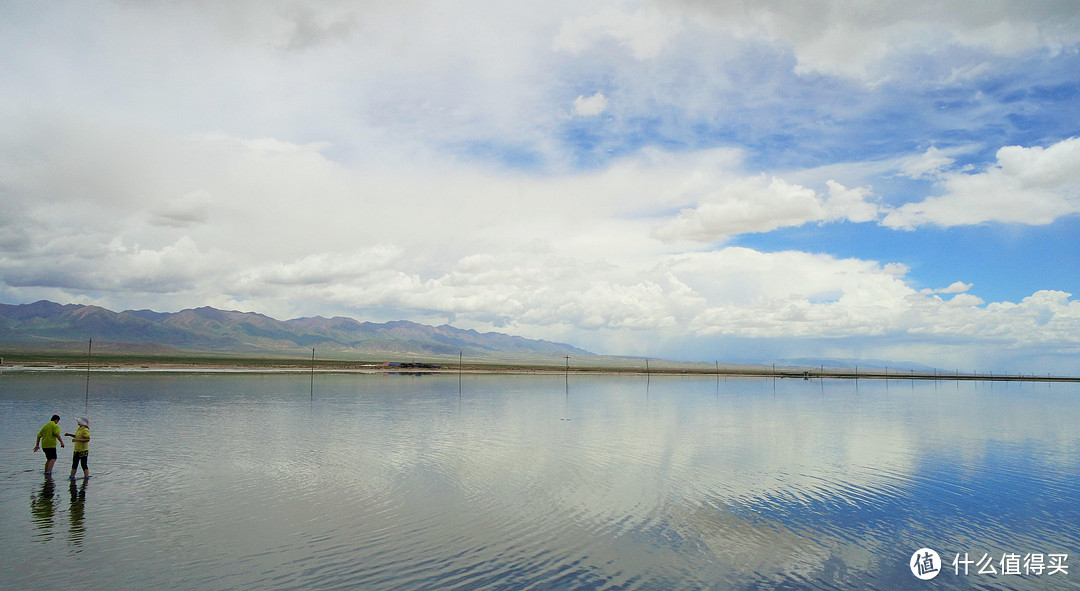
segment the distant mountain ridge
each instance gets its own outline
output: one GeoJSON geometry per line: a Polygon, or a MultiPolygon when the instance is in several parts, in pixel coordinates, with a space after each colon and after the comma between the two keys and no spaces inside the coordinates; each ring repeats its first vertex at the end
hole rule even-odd
{"type": "Polygon", "coordinates": [[[460,352],[475,357],[545,355],[594,355],[571,345],[492,332],[484,333],[444,325],[436,327],[405,321],[380,323],[362,322],[346,317],[310,317],[282,321],[257,313],[220,310],[209,306],[172,313],[138,310],[115,312],[96,306],[64,304],[43,300],[30,304],[12,305],[0,304],[0,345],[47,348],[56,348],[90,340],[118,345],[129,350],[240,353],[272,352],[283,353],[312,348],[340,353],[363,354],[455,356],[460,352]]]}

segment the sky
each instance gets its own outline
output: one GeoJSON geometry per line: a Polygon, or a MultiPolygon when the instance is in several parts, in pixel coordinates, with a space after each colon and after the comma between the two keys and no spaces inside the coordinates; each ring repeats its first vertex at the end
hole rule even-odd
{"type": "Polygon", "coordinates": [[[168,312],[202,305],[279,317],[344,316],[376,322],[404,320],[570,343],[597,353],[694,361],[749,362],[823,358],[917,363],[948,370],[1080,374],[1080,2],[1062,1],[698,1],[302,1],[298,0],[54,2],[7,0],[0,7],[0,303],[19,304],[41,300],[168,312]]]}

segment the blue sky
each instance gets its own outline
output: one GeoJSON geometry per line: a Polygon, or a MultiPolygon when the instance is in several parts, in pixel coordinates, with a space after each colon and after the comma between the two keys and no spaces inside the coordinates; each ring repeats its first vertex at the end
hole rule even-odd
{"type": "Polygon", "coordinates": [[[1080,374],[1080,104],[1080,6],[1069,2],[689,2],[367,2],[282,0],[220,3],[4,3],[0,15],[0,302],[25,303],[43,299],[124,309],[174,310],[205,305],[263,313],[280,318],[340,315],[374,321],[405,319],[568,342],[600,353],[698,360],[762,361],[815,357],[879,359],[965,370],[1080,374]]]}

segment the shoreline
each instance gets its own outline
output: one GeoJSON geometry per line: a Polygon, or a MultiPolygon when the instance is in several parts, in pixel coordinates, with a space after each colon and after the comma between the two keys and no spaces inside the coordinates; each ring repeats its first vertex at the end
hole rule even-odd
{"type": "Polygon", "coordinates": [[[0,376],[8,374],[62,373],[125,374],[129,373],[190,374],[276,374],[413,375],[547,375],[678,376],[751,378],[755,379],[850,380],[933,381],[950,382],[970,381],[1009,382],[1080,383],[1080,377],[1024,374],[956,373],[874,370],[823,369],[807,370],[799,368],[741,367],[710,368],[706,366],[642,368],[612,365],[600,366],[562,366],[503,363],[460,365],[462,366],[428,364],[418,367],[407,364],[392,366],[379,363],[354,363],[323,361],[305,366],[297,362],[256,360],[222,360],[212,361],[203,360],[190,362],[145,360],[124,362],[79,363],[75,362],[31,361],[12,364],[0,364],[0,376]]]}

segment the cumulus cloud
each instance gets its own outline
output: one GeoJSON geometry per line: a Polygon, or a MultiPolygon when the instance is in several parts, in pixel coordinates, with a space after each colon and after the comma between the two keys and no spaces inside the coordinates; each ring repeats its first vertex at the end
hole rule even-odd
{"type": "Polygon", "coordinates": [[[919,292],[925,295],[936,294],[960,294],[968,291],[974,286],[971,284],[957,281],[944,288],[936,289],[924,289],[919,292]]]}
{"type": "Polygon", "coordinates": [[[251,286],[266,284],[274,285],[323,287],[332,283],[350,283],[358,280],[363,281],[369,280],[374,273],[391,267],[401,253],[401,248],[388,245],[376,245],[349,253],[323,252],[307,255],[296,261],[272,263],[247,270],[242,274],[239,283],[251,286]]]}
{"type": "Polygon", "coordinates": [[[1080,42],[1080,9],[1074,4],[1047,0],[1022,4],[971,1],[947,4],[887,0],[873,3],[872,7],[840,0],[815,0],[796,4],[771,2],[719,2],[705,3],[677,0],[674,5],[711,18],[716,25],[746,37],[767,37],[791,46],[797,59],[795,71],[802,74],[826,74],[878,82],[889,75],[883,64],[890,59],[901,59],[914,54],[939,54],[954,48],[970,48],[998,55],[1010,55],[1041,48],[1057,51],[1080,42]]]}
{"type": "Polygon", "coordinates": [[[204,252],[187,236],[157,249],[125,244],[121,238],[98,235],[88,242],[87,236],[56,237],[37,248],[23,252],[18,258],[0,258],[0,267],[5,284],[17,287],[57,288],[77,293],[86,291],[148,293],[185,293],[214,284],[229,267],[226,253],[204,252]]]}
{"type": "Polygon", "coordinates": [[[898,329],[912,291],[904,282],[905,268],[893,265],[881,265],[875,262],[790,251],[767,253],[741,247],[729,247],[719,251],[684,256],[670,262],[672,270],[690,286],[707,297],[708,305],[698,310],[690,324],[700,334],[724,334],[754,337],[776,337],[782,335],[801,337],[834,337],[846,335],[879,335],[898,329]]]}
{"type": "Polygon", "coordinates": [[[809,220],[823,218],[823,213],[820,201],[813,190],[801,186],[789,184],[780,179],[768,179],[763,175],[727,186],[706,196],[698,207],[685,209],[671,222],[656,231],[656,235],[663,239],[687,239],[701,241],[710,241],[724,238],[733,234],[753,232],[767,232],[781,227],[801,225],[809,220]]]}
{"type": "Polygon", "coordinates": [[[900,340],[928,335],[959,343],[989,342],[1011,348],[1040,346],[1061,352],[1080,351],[1080,303],[1064,292],[1042,290],[1018,303],[996,302],[987,304],[977,296],[965,293],[969,286],[958,282],[939,292],[957,294],[948,301],[935,294],[918,294],[905,281],[906,267],[796,252],[764,253],[732,246],[717,252],[680,257],[669,264],[675,274],[706,301],[690,323],[699,334],[718,334],[754,338],[810,338],[883,337],[900,340]]]}
{"type": "Polygon", "coordinates": [[[849,189],[834,181],[828,181],[829,196],[822,196],[809,188],[788,183],[781,179],[758,175],[718,188],[703,196],[699,205],[682,210],[677,217],[654,232],[658,238],[669,240],[716,241],[735,234],[772,231],[778,228],[796,226],[815,221],[834,221],[846,219],[859,222],[870,221],[878,218],[878,207],[867,199],[872,195],[868,188],[849,189]]]}
{"type": "Polygon", "coordinates": [[[466,257],[449,273],[428,282],[425,298],[428,303],[446,307],[466,316],[479,317],[495,325],[541,326],[566,325],[595,329],[653,329],[676,326],[685,314],[684,310],[701,299],[671,274],[661,274],[570,257],[547,254],[532,255],[519,251],[507,254],[466,257]]]}
{"type": "Polygon", "coordinates": [[[825,214],[825,221],[847,220],[853,222],[869,222],[878,219],[880,214],[878,204],[873,201],[873,192],[867,187],[848,188],[831,179],[826,182],[828,190],[828,197],[823,200],[823,207],[825,214]]]}
{"type": "MultiPolygon", "coordinates": [[[[1075,331],[1080,329],[1080,301],[1072,299],[1072,294],[1055,290],[1041,290],[1017,302],[995,302],[984,305],[951,306],[946,314],[935,314],[936,322],[911,327],[909,331],[912,335],[943,337],[986,342],[1014,349],[1025,347],[1047,347],[1061,353],[1074,353],[1080,350],[1080,341],[1076,337],[1075,331]]],[[[928,314],[940,308],[939,300],[935,299],[920,301],[919,313],[928,314]]]]}
{"type": "Polygon", "coordinates": [[[937,176],[943,194],[918,202],[905,204],[888,213],[882,221],[885,226],[909,230],[921,225],[932,224],[944,227],[994,222],[1046,225],[1061,217],[1080,212],[1080,138],[1071,138],[1046,147],[1006,146],[997,151],[997,161],[980,172],[946,172],[937,176]]]}
{"type": "Polygon", "coordinates": [[[580,116],[593,116],[601,114],[607,107],[607,98],[601,93],[597,93],[589,97],[585,97],[580,95],[574,100],[574,113],[580,116]]]}
{"type": "Polygon", "coordinates": [[[906,158],[900,163],[900,171],[905,175],[912,178],[933,178],[952,165],[954,160],[936,147],[931,147],[922,154],[906,158]]]}
{"type": "MultiPolygon", "coordinates": [[[[1023,5],[972,1],[946,5],[888,0],[874,3],[872,8],[839,0],[815,0],[797,3],[723,1],[706,3],[689,0],[662,0],[654,2],[631,3],[620,8],[605,6],[589,12],[590,5],[584,5],[585,15],[564,19],[552,47],[576,54],[608,39],[628,48],[638,60],[655,58],[682,30],[708,22],[714,31],[725,31],[740,38],[768,39],[791,48],[796,58],[795,72],[806,75],[824,74],[877,82],[889,78],[884,64],[916,55],[940,54],[960,48],[982,51],[992,55],[1012,55],[1038,49],[1057,51],[1080,42],[1080,9],[1071,4],[1044,0],[1023,5]]],[[[954,77],[969,74],[983,62],[964,65],[953,71],[954,77]]]]}

